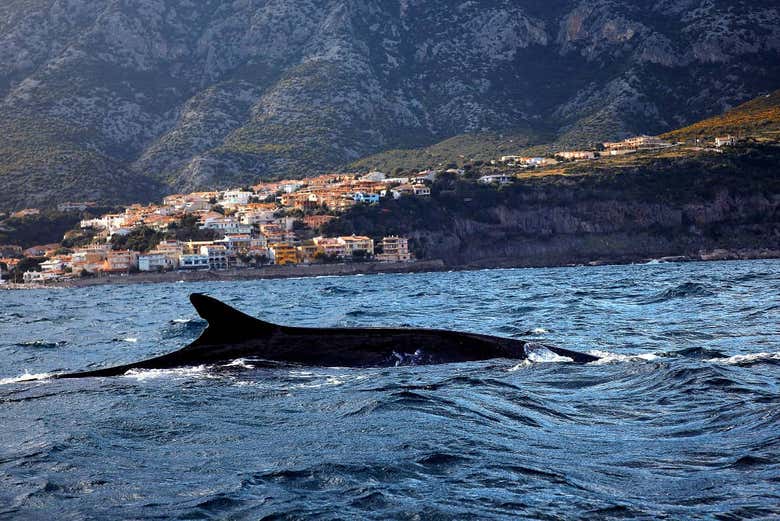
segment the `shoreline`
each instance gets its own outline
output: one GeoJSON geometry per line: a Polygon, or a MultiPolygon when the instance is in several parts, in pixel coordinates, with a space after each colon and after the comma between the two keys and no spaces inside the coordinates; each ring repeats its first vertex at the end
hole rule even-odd
{"type": "Polygon", "coordinates": [[[0,290],[64,289],[114,284],[112,285],[215,281],[229,281],[365,275],[388,273],[415,273],[453,271],[469,271],[489,269],[574,267],[580,266],[591,267],[617,265],[744,260],[759,260],[780,259],[780,250],[715,250],[694,255],[682,255],[653,258],[643,257],[600,259],[577,263],[537,264],[502,258],[487,259],[464,264],[448,264],[440,259],[385,263],[372,262],[364,263],[320,264],[276,266],[272,265],[259,268],[245,268],[217,271],[179,271],[97,276],[93,278],[78,278],[44,284],[28,284],[10,283],[0,284],[0,290]]]}

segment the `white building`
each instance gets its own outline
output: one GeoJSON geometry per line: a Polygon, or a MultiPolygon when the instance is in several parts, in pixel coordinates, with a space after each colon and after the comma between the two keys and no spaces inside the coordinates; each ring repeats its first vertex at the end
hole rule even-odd
{"type": "Polygon", "coordinates": [[[241,205],[245,205],[249,203],[251,197],[254,195],[253,192],[238,190],[227,190],[222,195],[222,205],[226,207],[236,206],[241,205]]]}
{"type": "Polygon", "coordinates": [[[65,264],[62,260],[57,258],[53,258],[43,262],[40,265],[41,270],[48,273],[55,272],[60,272],[65,268],[65,264]]]}
{"type": "Polygon", "coordinates": [[[148,252],[150,253],[138,255],[138,265],[139,271],[145,272],[158,271],[165,271],[175,269],[178,258],[159,252],[148,252]]]}
{"type": "Polygon", "coordinates": [[[44,283],[54,281],[61,279],[61,275],[57,273],[47,272],[40,272],[28,271],[23,274],[23,279],[25,283],[44,283]]]}
{"type": "Polygon", "coordinates": [[[595,159],[595,152],[591,151],[562,151],[555,154],[555,155],[564,159],[571,160],[588,160],[595,159]]]}
{"type": "Polygon", "coordinates": [[[512,180],[512,176],[504,174],[493,174],[491,175],[486,175],[479,178],[478,181],[483,184],[509,184],[512,180]]]}
{"type": "Polygon", "coordinates": [[[185,270],[209,270],[209,259],[208,255],[192,254],[184,254],[179,257],[179,268],[185,270]]]}
{"type": "Polygon", "coordinates": [[[199,227],[202,229],[209,229],[219,231],[226,234],[250,234],[252,231],[252,225],[243,224],[233,218],[225,217],[221,217],[219,218],[209,218],[205,220],[204,224],[199,227]]]}
{"type": "Polygon", "coordinates": [[[205,256],[208,260],[209,269],[220,270],[228,269],[229,265],[227,247],[221,245],[200,246],[200,255],[205,256]]]}
{"type": "Polygon", "coordinates": [[[726,136],[718,137],[715,138],[715,146],[719,148],[726,146],[732,146],[736,144],[736,138],[730,135],[726,136]]]}

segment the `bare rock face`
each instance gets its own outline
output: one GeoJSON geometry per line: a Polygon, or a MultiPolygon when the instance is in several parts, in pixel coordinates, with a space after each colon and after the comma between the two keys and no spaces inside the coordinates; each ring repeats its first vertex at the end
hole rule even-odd
{"type": "MultiPolygon", "coordinates": [[[[233,184],[265,176],[306,174],[338,167],[366,155],[391,148],[421,146],[466,132],[499,131],[529,127],[555,134],[574,146],[640,132],[660,132],[710,115],[774,87],[780,74],[780,13],[774,1],[678,0],[551,0],[547,2],[496,0],[417,1],[339,0],[7,0],[0,5],[0,178],[1,186],[25,186],[44,202],[87,196],[89,190],[112,194],[113,179],[98,172],[121,171],[126,178],[125,199],[155,197],[164,191],[233,184]]],[[[0,207],[17,206],[24,197],[0,196],[0,207]]]]}

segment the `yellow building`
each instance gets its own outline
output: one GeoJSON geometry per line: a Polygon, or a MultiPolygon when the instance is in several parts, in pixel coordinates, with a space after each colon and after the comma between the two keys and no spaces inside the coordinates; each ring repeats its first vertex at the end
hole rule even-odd
{"type": "Polygon", "coordinates": [[[283,243],[278,243],[270,247],[271,256],[276,265],[298,264],[298,259],[296,247],[283,243]]]}
{"type": "Polygon", "coordinates": [[[301,262],[307,263],[311,263],[316,261],[317,254],[320,250],[318,246],[312,240],[308,240],[302,242],[300,246],[297,247],[298,257],[301,262]]]}

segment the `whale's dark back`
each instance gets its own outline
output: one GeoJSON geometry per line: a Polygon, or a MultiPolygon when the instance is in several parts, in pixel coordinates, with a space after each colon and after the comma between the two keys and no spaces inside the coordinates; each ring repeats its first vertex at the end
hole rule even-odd
{"type": "MultiPolygon", "coordinates": [[[[278,325],[257,319],[204,294],[191,294],[190,299],[200,316],[208,321],[208,325],[199,338],[179,351],[128,365],[94,371],[64,375],[59,377],[110,376],[123,374],[130,369],[159,369],[215,363],[243,358],[253,358],[286,363],[316,366],[362,367],[433,364],[486,360],[498,358],[523,359],[527,358],[526,341],[471,333],[429,329],[381,328],[303,328],[278,325]]],[[[574,362],[587,363],[599,359],[594,356],[545,345],[556,354],[571,358],[574,362]]]]}

